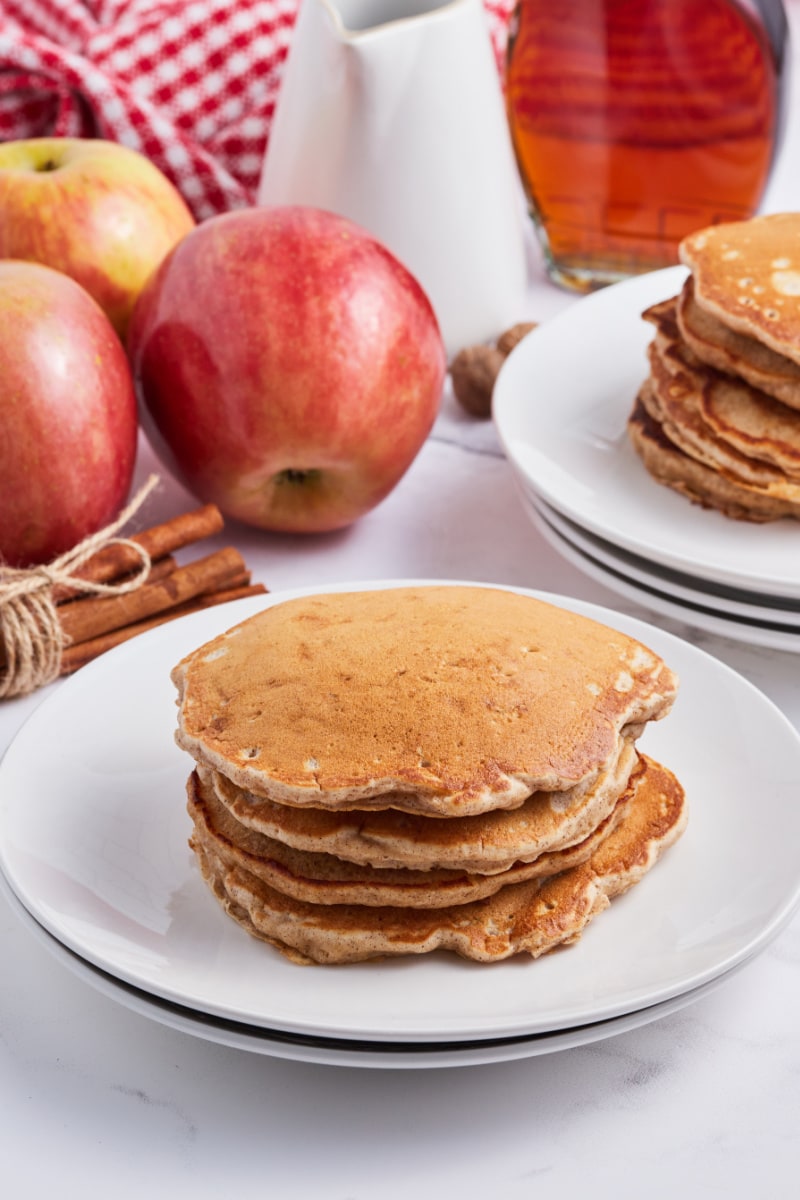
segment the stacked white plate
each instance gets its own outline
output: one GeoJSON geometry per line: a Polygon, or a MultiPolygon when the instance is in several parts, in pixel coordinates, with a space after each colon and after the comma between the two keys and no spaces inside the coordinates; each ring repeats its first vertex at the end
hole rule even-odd
{"type": "Polygon", "coordinates": [[[766,524],[737,521],[698,506],[652,479],[629,442],[625,425],[639,388],[647,374],[646,349],[654,330],[640,316],[649,305],[677,294],[687,272],[677,267],[633,279],[592,294],[537,328],[511,353],[498,378],[493,401],[495,424],[527,509],[542,534],[567,559],[598,582],[658,613],[735,640],[800,653],[800,522],[787,519],[766,524]]]}
{"type": "MultiPolygon", "coordinates": [[[[443,953],[335,967],[298,967],[225,916],[203,883],[186,841],[191,827],[183,802],[190,759],[174,745],[175,693],[168,674],[178,658],[230,626],[291,593],[277,593],[204,611],[152,631],[110,652],[58,686],[23,725],[0,764],[0,876],[7,899],[33,936],[89,985],[149,1018],[206,1039],[264,1054],[329,1064],[387,1068],[459,1066],[529,1057],[593,1042],[646,1024],[703,996],[763,950],[800,904],[800,814],[794,782],[800,777],[800,737],[776,707],[746,680],[700,650],[650,625],[592,605],[547,595],[542,598],[610,624],[650,644],[681,677],[681,692],[673,713],[647,730],[640,745],[675,772],[687,790],[691,814],[686,834],[645,879],[592,924],[577,945],[534,961],[516,959],[486,967],[443,953]],[[769,796],[770,822],[752,798],[769,796]],[[770,872],[753,873],[752,863],[770,861],[770,872]]],[[[346,589],[394,586],[388,582],[342,585],[346,589]]]]}

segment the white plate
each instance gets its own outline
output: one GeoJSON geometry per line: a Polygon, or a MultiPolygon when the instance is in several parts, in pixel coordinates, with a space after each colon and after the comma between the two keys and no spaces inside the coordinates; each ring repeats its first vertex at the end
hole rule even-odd
{"type": "Polygon", "coordinates": [[[651,611],[708,633],[750,645],[800,654],[800,628],[773,624],[769,627],[755,622],[745,622],[732,615],[714,611],[674,597],[661,591],[654,580],[646,584],[637,583],[628,573],[627,567],[621,563],[610,566],[601,561],[594,553],[584,550],[558,530],[539,506],[525,495],[523,501],[527,512],[543,537],[563,558],[592,579],[627,599],[642,605],[651,611]]]}
{"type": "Polygon", "coordinates": [[[730,519],[717,512],[702,509],[651,478],[629,442],[625,426],[639,387],[648,374],[645,352],[654,330],[640,315],[651,304],[677,294],[687,272],[679,267],[637,277],[586,296],[533,331],[510,354],[497,378],[493,398],[494,419],[503,448],[514,471],[550,505],[591,532],[641,556],[703,578],[776,595],[800,598],[800,522],[786,520],[757,525],[730,519]]]}
{"type": "MultiPolygon", "coordinates": [[[[546,598],[640,637],[662,654],[682,678],[682,693],[671,715],[647,730],[641,746],[672,768],[688,790],[690,829],[653,872],[592,925],[577,946],[534,962],[521,958],[484,968],[444,953],[331,968],[300,968],[244,933],[210,897],[190,854],[183,791],[191,760],[174,745],[175,697],[168,671],[181,656],[241,619],[302,589],[208,610],[155,629],[97,659],[51,693],[22,727],[0,765],[0,864],[15,894],[44,927],[87,961],[145,992],[207,1014],[292,1033],[373,1041],[464,1041],[550,1032],[634,1012],[705,984],[764,948],[800,901],[800,806],[795,801],[800,768],[800,738],[780,711],[748,682],[702,651],[647,624],[577,600],[546,598]]],[[[398,585],[388,581],[337,586],[337,591],[398,585]]]]}
{"type": "Polygon", "coordinates": [[[779,624],[800,629],[800,600],[767,596],[742,589],[726,587],[669,569],[620,548],[590,533],[561,514],[530,489],[525,496],[554,529],[575,546],[611,569],[627,574],[633,581],[669,592],[674,598],[725,613],[738,619],[766,624],[779,624]]]}
{"type": "Polygon", "coordinates": [[[210,1016],[164,1001],[120,981],[87,962],[46,931],[19,902],[0,876],[0,888],[17,916],[42,945],[73,974],[101,994],[132,1011],[168,1027],[215,1043],[268,1056],[318,1064],[377,1069],[409,1069],[483,1065],[539,1056],[591,1044],[641,1027],[678,1011],[704,997],[747,965],[748,959],[709,982],[666,1001],[622,1016],[570,1029],[504,1041],[475,1042],[452,1045],[396,1043],[361,1043],[284,1034],[210,1016]]]}

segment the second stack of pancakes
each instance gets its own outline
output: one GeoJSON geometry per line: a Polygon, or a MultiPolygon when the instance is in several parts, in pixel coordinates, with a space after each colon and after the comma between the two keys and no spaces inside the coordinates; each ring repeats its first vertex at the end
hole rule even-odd
{"type": "Polygon", "coordinates": [[[800,214],[778,214],[749,221],[719,225],[692,235],[681,244],[681,259],[692,269],[679,295],[649,308],[643,315],[657,330],[648,350],[650,373],[640,389],[628,426],[632,442],[650,473],[659,481],[706,507],[716,508],[732,518],[757,522],[800,516],[800,214]]]}
{"type": "Polygon", "coordinates": [[[294,960],[333,963],[446,948],[482,962],[521,952],[537,955],[575,938],[612,897],[637,882],[681,832],[686,819],[683,789],[668,769],[636,751],[636,742],[647,723],[668,713],[678,682],[660,657],[631,638],[561,609],[502,590],[452,586],[392,589],[321,596],[278,604],[188,656],[172,673],[181,697],[177,741],[196,761],[188,783],[191,840],[202,874],[222,907],[250,933],[272,943],[294,960]]]}

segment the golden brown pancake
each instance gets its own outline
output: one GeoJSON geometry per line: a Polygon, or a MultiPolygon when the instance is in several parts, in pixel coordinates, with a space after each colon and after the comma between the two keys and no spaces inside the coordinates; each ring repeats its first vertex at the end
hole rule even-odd
{"type": "MultiPolygon", "coordinates": [[[[682,336],[677,319],[678,297],[670,297],[666,299],[648,307],[642,314],[642,319],[655,326],[658,333],[662,335],[665,340],[676,343],[680,342],[682,336]]],[[[690,355],[686,358],[689,363],[700,361],[690,355]]]]}
{"type": "Polygon", "coordinates": [[[677,323],[682,337],[697,359],[722,372],[741,379],[793,409],[800,409],[800,364],[774,351],[754,338],[732,329],[699,305],[694,298],[694,279],[689,275],[677,301],[677,323]]]}
{"type": "Polygon", "coordinates": [[[728,376],[700,359],[694,349],[682,336],[678,296],[649,307],[642,316],[657,328],[648,352],[650,376],[638,394],[628,425],[629,437],[651,476],[703,506],[716,508],[729,517],[761,522],[800,514],[800,415],[741,380],[728,376]]]}
{"type": "Polygon", "coordinates": [[[518,808],[445,819],[391,809],[375,811],[337,811],[282,805],[244,792],[218,773],[198,768],[202,787],[212,786],[217,800],[226,807],[237,823],[296,849],[331,855],[356,864],[382,868],[445,869],[486,875],[506,870],[519,861],[527,862],[582,841],[606,819],[625,790],[638,756],[631,742],[623,738],[615,761],[589,786],[582,785],[561,793],[536,792],[518,808]]]}
{"type": "MultiPolygon", "coordinates": [[[[779,479],[786,474],[792,482],[800,480],[800,414],[747,382],[722,372],[702,361],[684,338],[679,317],[681,298],[654,305],[642,315],[656,326],[657,332],[651,350],[651,376],[655,391],[660,392],[659,382],[665,383],[664,369],[680,381],[675,391],[686,390],[691,396],[691,415],[705,441],[720,439],[738,451],[733,464],[722,464],[743,475],[748,482],[760,482],[749,475],[748,464],[742,469],[738,455],[757,462],[749,464],[749,469],[757,471],[761,461],[776,469],[770,474],[779,479]],[[657,358],[657,367],[652,369],[653,356],[657,358]]],[[[663,417],[669,419],[668,404],[663,417]]],[[[791,364],[797,372],[800,380],[800,368],[791,364]]],[[[770,353],[762,346],[762,353],[770,353]]]]}
{"type": "Polygon", "coordinates": [[[792,461],[792,434],[798,439],[796,451],[800,456],[800,416],[743,383],[735,383],[708,368],[688,366],[681,352],[680,344],[667,342],[660,333],[648,349],[651,389],[642,399],[652,416],[661,423],[667,436],[686,453],[744,486],[757,489],[775,498],[800,504],[800,481],[787,476],[783,464],[792,461]]]}
{"type": "Polygon", "coordinates": [[[587,862],[545,879],[510,884],[485,899],[433,909],[349,904],[313,904],[287,896],[239,865],[229,866],[207,845],[194,847],[204,878],[225,910],[251,934],[271,943],[295,961],[332,964],[354,962],[376,957],[421,954],[442,948],[481,962],[496,962],[522,952],[537,957],[560,945],[574,943],[594,916],[608,907],[610,900],[641,880],[665,850],[677,840],[686,825],[684,789],[667,769],[645,758],[646,769],[640,775],[622,820],[587,862]]]}
{"type": "Polygon", "coordinates": [[[628,433],[634,448],[651,476],[657,481],[705,508],[713,508],[734,519],[761,523],[787,517],[800,518],[800,505],[774,498],[768,494],[739,484],[720,471],[712,468],[685,453],[667,435],[658,420],[651,415],[651,385],[649,380],[643,384],[628,420],[628,433]]]}
{"type": "Polygon", "coordinates": [[[216,797],[212,785],[202,783],[195,770],[187,783],[187,808],[194,826],[189,844],[216,856],[227,868],[240,867],[277,890],[295,898],[317,904],[363,904],[375,906],[441,907],[470,902],[493,894],[508,884],[548,876],[585,862],[621,820],[638,774],[645,768],[639,767],[626,791],[609,814],[587,837],[569,848],[541,854],[532,862],[518,862],[503,871],[488,875],[441,869],[421,870],[360,866],[326,853],[297,850],[238,823],[216,797]]]}
{"type": "Polygon", "coordinates": [[[731,329],[761,342],[778,354],[800,363],[800,213],[782,213],[758,217],[742,222],[723,223],[700,230],[684,239],[679,250],[681,261],[692,271],[696,303],[731,329]]]}
{"type": "Polygon", "coordinates": [[[179,692],[178,743],[202,764],[220,772],[242,789],[281,803],[338,809],[394,808],[448,817],[519,807],[536,790],[561,791],[596,778],[618,754],[620,738],[665,715],[674,700],[678,682],[660,658],[638,641],[586,618],[531,597],[499,589],[458,586],[412,586],[381,590],[320,595],[277,603],[183,658],[171,674],[179,692]]]}
{"type": "Polygon", "coordinates": [[[746,456],[771,465],[786,475],[788,483],[800,484],[800,413],[743,382],[722,377],[713,380],[703,389],[701,415],[716,436],[746,456]]]}

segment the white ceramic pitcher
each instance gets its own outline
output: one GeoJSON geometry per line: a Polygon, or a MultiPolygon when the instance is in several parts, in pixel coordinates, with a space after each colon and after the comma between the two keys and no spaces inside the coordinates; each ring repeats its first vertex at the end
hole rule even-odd
{"type": "Polygon", "coordinates": [[[495,337],[506,326],[524,318],[522,307],[527,280],[523,206],[500,84],[481,0],[302,0],[260,181],[259,204],[308,204],[346,215],[378,237],[419,280],[434,305],[449,355],[467,345],[495,337]]]}

